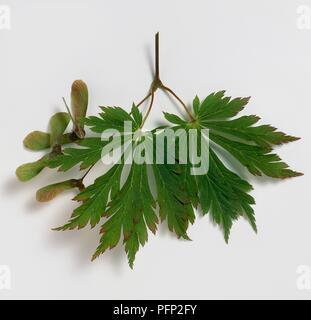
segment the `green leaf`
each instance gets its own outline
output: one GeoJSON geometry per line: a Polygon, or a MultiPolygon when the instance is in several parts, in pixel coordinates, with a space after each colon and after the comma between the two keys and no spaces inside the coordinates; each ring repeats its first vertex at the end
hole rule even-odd
{"type": "Polygon", "coordinates": [[[200,106],[197,114],[200,119],[216,120],[225,119],[232,117],[238,114],[242,110],[244,109],[250,98],[251,97],[243,98],[239,98],[231,99],[231,97],[225,97],[225,91],[221,91],[214,93],[210,94],[207,98],[204,99],[200,106]]]}
{"type": "Polygon", "coordinates": [[[36,196],[37,201],[42,202],[47,202],[53,199],[58,195],[63,192],[74,188],[78,188],[80,184],[79,180],[74,179],[70,179],[65,181],[49,185],[42,188],[37,191],[36,196]]]}
{"type": "MultiPolygon", "coordinates": [[[[104,217],[110,218],[102,227],[103,234],[100,244],[95,253],[93,259],[106,250],[115,246],[119,241],[122,232],[130,266],[132,267],[135,257],[140,245],[144,245],[147,240],[147,229],[156,232],[157,217],[155,210],[156,201],[159,204],[160,216],[162,220],[166,219],[170,230],[176,232],[177,236],[188,239],[187,230],[189,223],[193,223],[195,218],[191,202],[186,190],[186,181],[181,171],[181,165],[153,165],[152,169],[155,177],[157,192],[157,198],[155,202],[150,191],[146,164],[138,164],[134,162],[125,183],[122,188],[120,183],[123,164],[116,164],[104,175],[95,180],[95,182],[75,197],[76,201],[82,201],[81,205],[75,209],[69,222],[56,230],[79,229],[89,224],[93,227],[104,217]]],[[[139,145],[135,145],[134,152],[139,149],[139,145]]],[[[93,139],[94,146],[100,141],[93,139]]]]}
{"type": "Polygon", "coordinates": [[[187,122],[176,115],[165,112],[163,112],[165,119],[174,124],[181,125],[185,125],[186,123],[187,122]]]}
{"type": "MultiPolygon", "coordinates": [[[[256,115],[243,116],[233,119],[245,106],[250,98],[236,98],[226,97],[224,91],[213,93],[202,101],[197,96],[193,101],[194,120],[187,121],[174,114],[164,113],[165,118],[174,125],[171,130],[186,129],[186,139],[190,140],[190,129],[197,129],[199,136],[197,143],[198,154],[190,154],[196,152],[187,146],[187,163],[183,162],[179,154],[181,136],[166,136],[165,131],[157,132],[155,129],[147,133],[141,131],[142,114],[134,104],[130,113],[119,107],[103,107],[98,117],[85,117],[87,102],[87,87],[80,83],[74,83],[72,91],[72,99],[78,111],[75,115],[74,122],[78,119],[82,127],[85,123],[93,132],[103,134],[107,130],[118,130],[117,139],[114,145],[122,144],[122,161],[114,164],[109,170],[83,190],[82,178],[69,180],[47,186],[37,192],[37,201],[48,201],[65,190],[78,187],[81,191],[73,200],[80,202],[67,223],[55,230],[81,229],[89,224],[92,228],[103,220],[100,243],[93,256],[93,260],[107,250],[116,246],[122,237],[130,267],[132,267],[138,250],[148,240],[148,230],[156,233],[159,216],[178,237],[189,240],[188,228],[195,220],[194,208],[200,206],[203,214],[210,214],[213,221],[223,229],[226,242],[228,240],[233,221],[242,216],[246,217],[254,230],[257,231],[253,206],[255,202],[250,194],[252,186],[225,165],[217,153],[220,149],[227,162],[233,156],[254,175],[264,175],[275,178],[295,177],[302,174],[290,169],[272,150],[275,145],[294,141],[299,138],[290,136],[269,125],[254,126],[260,120],[256,115]],[[133,145],[133,156],[139,155],[150,156],[143,147],[150,142],[150,135],[154,138],[151,153],[155,160],[160,152],[156,137],[163,138],[164,134],[164,162],[148,164],[135,162],[130,165],[128,177],[126,173],[124,161],[131,150],[125,142],[133,145]],[[209,170],[198,175],[193,175],[193,166],[189,160],[208,152],[209,170]],[[204,135],[209,145],[202,147],[199,141],[204,135]],[[150,189],[151,182],[155,190],[153,196],[150,189]],[[208,138],[205,129],[209,130],[208,138]]],[[[24,143],[30,148],[40,150],[45,146],[52,145],[52,152],[36,162],[23,165],[17,169],[16,173],[20,180],[25,181],[35,176],[46,166],[66,171],[77,165],[83,170],[96,164],[102,157],[110,152],[107,147],[112,141],[103,141],[100,137],[84,138],[76,142],[77,146],[61,150],[60,144],[72,142],[72,134],[64,134],[69,121],[69,114],[59,113],[50,120],[51,134],[36,132],[27,136],[24,143]]],[[[115,132],[107,136],[109,140],[116,138],[115,132]]]]}
{"type": "Polygon", "coordinates": [[[294,171],[288,168],[287,164],[283,162],[277,154],[271,153],[266,149],[261,147],[230,140],[220,135],[210,133],[210,139],[212,140],[226,150],[244,165],[248,169],[251,174],[259,176],[263,174],[270,177],[282,179],[287,178],[301,176],[302,173],[294,171]]]}
{"type": "Polygon", "coordinates": [[[79,201],[83,201],[83,204],[74,210],[69,222],[63,226],[55,229],[56,230],[71,230],[76,228],[80,229],[84,227],[89,223],[93,228],[100,220],[100,218],[104,215],[109,200],[109,196],[114,197],[115,193],[119,191],[120,187],[120,178],[123,167],[124,166],[120,164],[112,167],[107,173],[100,177],[96,179],[94,183],[85,189],[74,198],[74,200],[79,201]]]}
{"type": "Polygon", "coordinates": [[[200,103],[199,97],[197,96],[196,95],[193,101],[193,108],[195,115],[197,115],[199,111],[200,103]]]}
{"type": "Polygon", "coordinates": [[[52,146],[56,144],[61,144],[61,142],[62,136],[66,129],[70,121],[70,115],[66,112],[60,112],[55,114],[54,114],[51,118],[49,122],[50,134],[50,145],[52,146]]]}
{"type": "MultiPolygon", "coordinates": [[[[170,231],[175,232],[177,236],[185,239],[190,240],[187,231],[189,224],[194,222],[195,217],[192,205],[192,199],[195,204],[195,199],[193,195],[196,191],[190,192],[189,187],[193,187],[193,176],[188,180],[189,177],[188,172],[185,172],[186,166],[179,164],[177,158],[179,144],[175,140],[175,154],[171,154],[174,147],[171,143],[170,139],[165,139],[162,147],[158,140],[162,134],[165,138],[165,131],[161,131],[158,135],[154,134],[153,159],[152,169],[156,186],[156,191],[157,195],[156,200],[159,207],[159,213],[162,221],[167,220],[167,224],[170,231]],[[163,161],[158,160],[163,156],[163,161]]],[[[177,127],[172,128],[176,129],[177,127]]]]}
{"type": "Polygon", "coordinates": [[[137,126],[140,127],[142,123],[143,117],[142,118],[142,114],[139,110],[138,107],[134,104],[133,103],[131,112],[133,116],[133,118],[135,121],[137,126]]]}
{"type": "Polygon", "coordinates": [[[214,222],[221,226],[224,232],[226,242],[228,242],[232,222],[240,216],[245,215],[249,220],[254,230],[257,231],[255,221],[254,212],[251,205],[255,204],[254,199],[247,193],[252,190],[252,186],[246,181],[242,179],[236,174],[229,170],[220,160],[214,152],[210,148],[209,159],[209,169],[207,174],[196,176],[198,183],[199,196],[203,214],[210,212],[212,218],[214,222]]]}
{"type": "Polygon", "coordinates": [[[109,220],[102,226],[101,230],[102,236],[98,247],[92,259],[94,259],[107,250],[116,246],[120,239],[122,233],[125,246],[125,250],[127,254],[130,267],[133,268],[135,257],[139,247],[144,245],[148,238],[148,229],[155,233],[157,228],[156,226],[158,221],[155,211],[155,202],[153,198],[148,184],[147,167],[144,163],[140,165],[133,163],[130,172],[129,176],[119,193],[117,193],[110,203],[105,213],[109,220]]]}
{"type": "Polygon", "coordinates": [[[84,121],[87,126],[89,126],[92,131],[97,133],[101,133],[107,130],[114,129],[124,133],[124,123],[129,122],[132,126],[132,131],[136,131],[140,127],[140,123],[135,120],[133,114],[132,116],[127,112],[123,109],[119,107],[101,107],[102,111],[99,117],[92,116],[85,119],[84,121]]]}
{"type": "Polygon", "coordinates": [[[86,138],[76,143],[83,148],[65,148],[62,154],[50,160],[48,164],[50,168],[55,168],[59,167],[59,171],[67,171],[80,163],[80,169],[85,169],[98,162],[101,158],[102,151],[103,147],[107,144],[107,141],[102,141],[101,138],[86,138]]]}
{"type": "Polygon", "coordinates": [[[189,200],[196,209],[197,207],[199,202],[198,195],[196,180],[194,175],[191,175],[191,170],[192,166],[188,159],[187,164],[179,164],[181,172],[180,174],[181,176],[181,187],[182,187],[189,198],[189,200]]]}
{"type": "Polygon", "coordinates": [[[239,118],[228,121],[217,121],[201,120],[201,125],[206,127],[210,129],[214,132],[228,135],[233,138],[244,140],[246,142],[252,142],[264,148],[270,149],[272,145],[277,145],[294,141],[299,140],[299,138],[288,135],[282,132],[277,131],[277,129],[269,125],[262,125],[254,127],[253,125],[258,122],[260,118],[254,115],[248,116],[243,116],[239,118]]]}
{"type": "Polygon", "coordinates": [[[153,170],[155,178],[157,190],[157,202],[159,206],[161,220],[167,220],[169,230],[175,232],[177,236],[185,239],[190,240],[187,234],[189,223],[194,223],[195,217],[191,202],[190,196],[186,193],[181,174],[178,170],[178,166],[163,164],[153,164],[153,170]]]}
{"type": "MultiPolygon", "coordinates": [[[[221,91],[210,95],[201,103],[198,97],[193,100],[193,108],[195,116],[194,121],[186,122],[175,115],[165,114],[165,119],[178,126],[171,129],[182,127],[188,130],[198,128],[198,134],[204,129],[209,129],[209,138],[212,142],[209,148],[209,167],[207,173],[194,176],[191,175],[191,167],[189,160],[192,155],[188,151],[188,163],[180,165],[182,171],[180,184],[185,191],[193,206],[200,205],[203,213],[210,213],[213,220],[224,230],[225,240],[228,241],[231,227],[234,220],[241,216],[246,216],[255,232],[256,226],[254,212],[252,206],[255,202],[249,193],[253,189],[249,183],[227,168],[218,157],[214,150],[224,149],[239,161],[254,175],[265,175],[270,177],[282,179],[301,175],[301,173],[293,171],[275,154],[271,152],[272,146],[297,140],[298,138],[290,136],[269,125],[253,126],[259,121],[259,117],[253,115],[232,119],[229,118],[236,116],[245,106],[250,98],[239,98],[233,99],[225,96],[225,92],[221,91]]],[[[198,138],[198,148],[199,154],[203,152],[198,138]]],[[[165,191],[169,190],[169,186],[165,186],[165,191]]],[[[162,181],[168,181],[167,176],[162,181]]]]}
{"type": "Polygon", "coordinates": [[[226,97],[224,91],[210,94],[200,105],[195,119],[201,128],[205,128],[210,130],[209,136],[211,140],[226,150],[238,160],[254,175],[260,175],[264,174],[270,177],[283,179],[284,178],[299,176],[301,173],[290,170],[287,164],[282,161],[279,156],[271,152],[272,146],[297,140],[297,138],[286,134],[269,125],[252,126],[259,121],[259,117],[253,115],[240,117],[240,118],[230,120],[228,119],[235,116],[245,107],[250,98],[241,98],[231,99],[231,97],[226,97]]]}

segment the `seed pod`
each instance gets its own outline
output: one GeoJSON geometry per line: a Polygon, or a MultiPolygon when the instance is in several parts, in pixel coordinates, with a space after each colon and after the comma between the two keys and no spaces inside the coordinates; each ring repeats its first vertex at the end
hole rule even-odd
{"type": "Polygon", "coordinates": [[[38,160],[39,161],[24,164],[20,166],[16,169],[16,175],[19,180],[23,182],[30,180],[36,176],[46,167],[49,157],[49,155],[47,155],[38,160]]]}
{"type": "Polygon", "coordinates": [[[60,112],[55,114],[54,114],[51,118],[49,122],[50,134],[50,145],[53,146],[56,144],[61,144],[62,136],[68,125],[70,121],[70,116],[68,113],[64,112],[60,112]]]}
{"type": "Polygon", "coordinates": [[[35,151],[43,150],[49,148],[50,146],[50,134],[40,131],[33,131],[27,135],[23,141],[24,146],[29,149],[35,151]]]}
{"type": "MultiPolygon", "coordinates": [[[[28,149],[34,151],[39,151],[50,148],[51,147],[50,140],[50,134],[45,132],[37,131],[33,131],[26,136],[23,142],[24,146],[28,149]]],[[[61,136],[59,143],[62,145],[68,144],[73,142],[76,141],[76,137],[70,133],[66,133],[61,136]]]]}
{"type": "Polygon", "coordinates": [[[73,129],[77,136],[82,139],[85,135],[83,120],[86,115],[87,111],[88,101],[88,89],[86,84],[81,80],[77,80],[73,82],[71,90],[71,107],[74,124],[74,129],[73,129]]]}
{"type": "Polygon", "coordinates": [[[75,179],[72,179],[49,185],[42,188],[37,191],[36,196],[37,201],[42,202],[47,202],[53,199],[58,195],[66,190],[69,190],[78,187],[78,185],[80,181],[75,179]]]}

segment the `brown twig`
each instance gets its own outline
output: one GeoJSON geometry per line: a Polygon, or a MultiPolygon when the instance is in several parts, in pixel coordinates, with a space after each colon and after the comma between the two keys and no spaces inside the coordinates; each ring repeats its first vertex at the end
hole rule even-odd
{"type": "Polygon", "coordinates": [[[154,99],[154,92],[152,92],[151,95],[151,100],[147,111],[142,121],[142,123],[140,127],[141,128],[143,127],[151,111],[153,105],[154,99]]]}
{"type": "Polygon", "coordinates": [[[191,121],[194,121],[195,120],[190,110],[189,109],[179,96],[177,96],[177,95],[173,90],[168,87],[167,87],[164,85],[162,85],[161,88],[162,89],[165,91],[166,91],[172,95],[176,100],[178,100],[185,110],[189,117],[190,117],[191,121]]]}

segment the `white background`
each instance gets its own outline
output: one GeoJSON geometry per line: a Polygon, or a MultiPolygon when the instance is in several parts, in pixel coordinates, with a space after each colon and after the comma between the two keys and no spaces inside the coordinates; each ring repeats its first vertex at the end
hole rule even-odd
{"type": "MultiPolygon", "coordinates": [[[[311,290],[297,290],[297,266],[303,265],[311,266],[310,160],[311,78],[311,31],[297,28],[297,7],[304,4],[311,6],[311,1],[281,0],[229,0],[175,1],[159,0],[103,1],[53,0],[1,1],[0,4],[10,5],[12,30],[0,30],[0,106],[1,110],[0,223],[0,265],[9,265],[12,277],[12,290],[0,290],[0,299],[17,298],[39,298],[158,299],[263,298],[311,298],[311,290]],[[63,178],[47,170],[29,183],[18,183],[13,172],[20,163],[36,160],[40,155],[26,151],[22,146],[22,138],[33,129],[45,130],[50,114],[63,109],[61,96],[69,97],[71,82],[76,79],[85,79],[91,92],[89,113],[96,114],[98,105],[119,105],[129,109],[132,102],[140,100],[148,90],[151,79],[154,34],[159,30],[161,35],[161,79],[190,103],[196,93],[202,98],[213,91],[224,89],[232,96],[253,96],[245,113],[259,114],[264,122],[273,124],[285,132],[302,137],[302,140],[279,148],[278,152],[293,168],[305,173],[304,177],[280,182],[267,179],[249,178],[255,188],[252,194],[257,202],[255,208],[259,232],[256,236],[244,219],[234,223],[229,244],[225,244],[222,233],[210,221],[208,216],[199,217],[189,231],[192,242],[178,240],[162,225],[156,237],[151,235],[148,244],[137,253],[134,271],[128,267],[126,257],[121,246],[90,263],[90,258],[98,243],[98,228],[78,231],[56,232],[50,228],[64,224],[76,204],[70,200],[73,194],[68,193],[47,204],[35,203],[35,190],[50,182],[55,182],[63,178]]],[[[162,119],[161,110],[182,111],[163,95],[159,95],[147,126],[151,127],[162,119]]],[[[99,174],[102,167],[98,167],[93,174],[99,174]]],[[[92,182],[94,175],[89,175],[88,182],[92,182]]]]}

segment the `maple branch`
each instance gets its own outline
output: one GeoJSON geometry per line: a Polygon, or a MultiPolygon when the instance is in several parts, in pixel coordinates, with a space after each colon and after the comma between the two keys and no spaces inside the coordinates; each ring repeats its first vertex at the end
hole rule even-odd
{"type": "Polygon", "coordinates": [[[141,106],[152,94],[151,91],[147,96],[142,99],[136,106],[137,107],[141,106]]]}
{"type": "Polygon", "coordinates": [[[145,116],[144,117],[142,121],[142,123],[140,127],[141,128],[143,127],[149,115],[153,105],[154,99],[154,92],[152,92],[151,95],[151,100],[147,111],[145,116]]]}
{"type": "MultiPolygon", "coordinates": [[[[141,106],[152,94],[151,92],[141,100],[136,106],[137,108],[141,106]]],[[[132,115],[132,111],[128,114],[132,115]]]]}
{"type": "Polygon", "coordinates": [[[155,80],[160,80],[160,74],[159,53],[159,32],[157,32],[155,36],[155,80]]]}
{"type": "Polygon", "coordinates": [[[151,93],[152,93],[156,92],[159,87],[160,89],[162,85],[163,85],[160,79],[160,64],[159,59],[160,61],[159,46],[159,33],[158,31],[155,35],[155,73],[153,81],[151,85],[151,93]]]}
{"type": "Polygon", "coordinates": [[[191,112],[184,102],[179,98],[173,90],[165,86],[160,79],[160,64],[159,59],[160,61],[159,46],[159,32],[157,32],[155,36],[155,75],[151,90],[154,92],[159,88],[160,88],[168,92],[172,95],[178,100],[185,110],[192,121],[194,121],[194,118],[191,112]]]}
{"type": "MultiPolygon", "coordinates": [[[[155,35],[155,74],[151,87],[149,94],[140,101],[136,106],[137,107],[138,107],[144,103],[149,97],[151,97],[151,101],[146,114],[142,122],[141,128],[144,124],[146,120],[149,115],[153,105],[154,99],[154,94],[158,88],[162,87],[163,85],[160,79],[159,54],[159,33],[158,31],[155,35]]],[[[129,113],[132,114],[132,113],[133,112],[129,113]]]]}
{"type": "Polygon", "coordinates": [[[164,91],[166,91],[171,94],[174,98],[178,100],[185,110],[189,117],[190,117],[191,121],[194,121],[195,120],[191,112],[184,102],[181,99],[173,90],[168,87],[166,87],[166,86],[162,84],[161,87],[164,91]]]}

